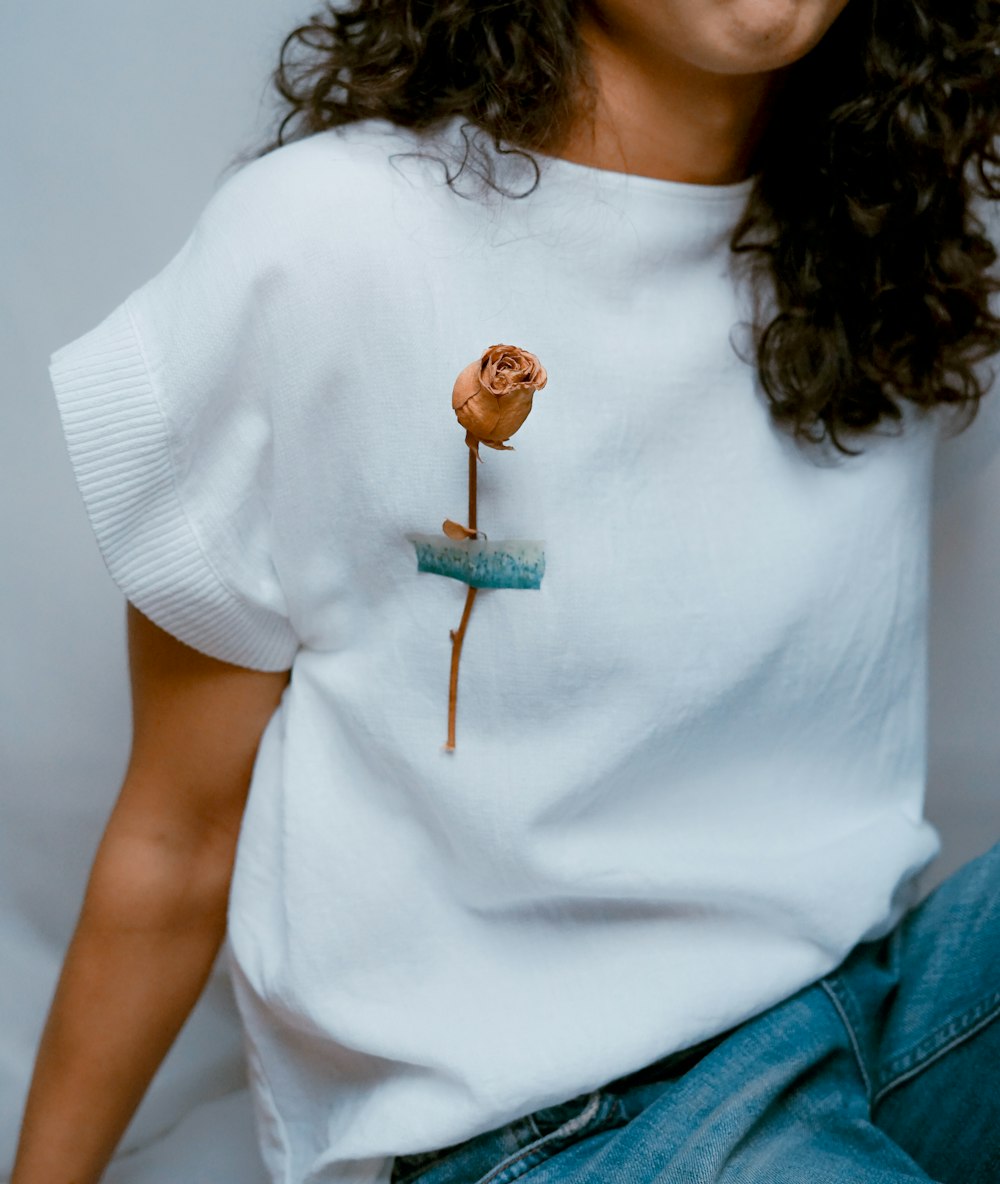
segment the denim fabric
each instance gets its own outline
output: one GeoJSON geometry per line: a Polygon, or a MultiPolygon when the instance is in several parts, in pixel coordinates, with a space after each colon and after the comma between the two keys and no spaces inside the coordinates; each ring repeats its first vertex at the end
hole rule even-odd
{"type": "Polygon", "coordinates": [[[561,1104],[538,1111],[452,1147],[396,1158],[391,1184],[649,1184],[886,1184],[932,1180],[944,1184],[996,1184],[1000,1179],[1000,1023],[1000,878],[1000,844],[952,875],[906,915],[885,939],[859,944],[833,973],[724,1034],[561,1104]]]}

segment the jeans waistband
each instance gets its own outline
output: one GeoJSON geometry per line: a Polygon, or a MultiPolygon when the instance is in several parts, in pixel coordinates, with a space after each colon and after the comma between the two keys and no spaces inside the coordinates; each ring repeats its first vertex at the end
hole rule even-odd
{"type": "Polygon", "coordinates": [[[658,1060],[607,1083],[602,1089],[614,1092],[623,1092],[632,1087],[683,1075],[730,1034],[733,1028],[691,1046],[668,1054],[658,1060]]]}

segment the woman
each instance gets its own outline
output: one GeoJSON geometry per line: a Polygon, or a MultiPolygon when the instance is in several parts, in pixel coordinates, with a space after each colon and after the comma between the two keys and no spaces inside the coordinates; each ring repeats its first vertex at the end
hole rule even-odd
{"type": "Polygon", "coordinates": [[[933,455],[954,410],[974,412],[1000,341],[993,249],[977,213],[996,165],[998,5],[826,0],[684,0],[427,5],[399,0],[321,14],[288,39],[306,52],[276,75],[297,126],[218,190],[179,255],[92,331],[53,355],[51,373],[76,474],[109,568],[127,596],[135,743],[41,1041],[12,1184],[95,1181],[202,987],[224,935],[244,1027],[261,1149],[273,1179],[292,1184],[613,1181],[987,1180],[996,1163],[998,849],[994,848],[915,907],[917,879],[939,846],[923,817],[928,508],[933,455]],[[413,542],[463,510],[446,535],[467,555],[489,540],[535,547],[537,585],[471,589],[415,566],[413,542]],[[503,433],[468,408],[517,393],[523,416],[503,433]],[[457,742],[441,747],[447,686],[451,724],[460,652],[457,742]]]}

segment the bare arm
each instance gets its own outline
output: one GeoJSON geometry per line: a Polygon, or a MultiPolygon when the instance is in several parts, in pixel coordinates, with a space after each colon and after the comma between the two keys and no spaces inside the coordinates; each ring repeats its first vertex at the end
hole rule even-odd
{"type": "Polygon", "coordinates": [[[187,647],[128,606],[128,634],[133,707],[133,740],[128,769],[93,863],[77,926],[69,945],[38,1050],[10,1184],[97,1184],[149,1084],[202,991],[224,938],[229,885],[239,828],[259,739],[288,682],[289,672],[259,672],[217,661],[187,647]]]}

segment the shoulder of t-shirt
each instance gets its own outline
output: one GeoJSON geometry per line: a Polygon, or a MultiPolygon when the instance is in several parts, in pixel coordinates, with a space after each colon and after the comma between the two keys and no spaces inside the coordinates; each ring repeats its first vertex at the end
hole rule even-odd
{"type": "Polygon", "coordinates": [[[412,167],[405,162],[434,151],[432,142],[418,132],[381,120],[369,119],[321,131],[283,145],[241,166],[218,185],[201,217],[209,227],[222,222],[230,239],[243,243],[256,255],[270,255],[288,263],[301,254],[307,260],[333,246],[340,254],[354,247],[368,248],[389,233],[402,200],[412,207],[434,188],[433,174],[426,164],[412,167]]]}

